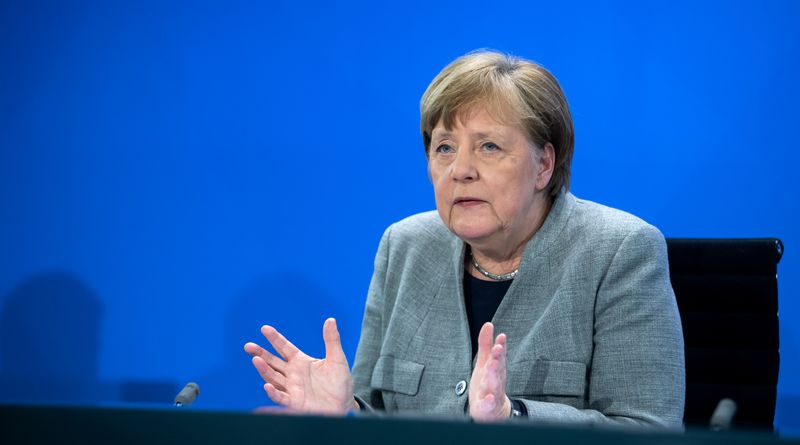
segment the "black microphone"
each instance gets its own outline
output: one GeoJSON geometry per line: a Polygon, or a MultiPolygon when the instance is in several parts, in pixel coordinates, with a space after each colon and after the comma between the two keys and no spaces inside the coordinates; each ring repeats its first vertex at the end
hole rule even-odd
{"type": "Polygon", "coordinates": [[[730,429],[734,415],[736,414],[737,409],[737,405],[733,399],[725,398],[719,402],[710,419],[710,426],[713,431],[721,431],[730,429]]]}
{"type": "Polygon", "coordinates": [[[190,382],[180,391],[176,397],[174,402],[175,406],[187,406],[191,405],[199,394],[200,390],[199,385],[193,382],[190,382]]]}

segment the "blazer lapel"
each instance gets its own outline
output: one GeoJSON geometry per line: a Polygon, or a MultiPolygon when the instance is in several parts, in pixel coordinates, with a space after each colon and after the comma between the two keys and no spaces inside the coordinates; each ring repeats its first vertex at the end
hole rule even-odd
{"type": "Polygon", "coordinates": [[[495,335],[504,332],[509,336],[509,347],[513,346],[515,340],[527,335],[534,326],[535,320],[530,319],[530,314],[541,314],[548,302],[543,294],[548,288],[547,284],[551,277],[551,270],[553,266],[549,262],[548,251],[560,242],[559,239],[574,207],[574,197],[568,192],[562,191],[557,197],[544,223],[528,243],[523,253],[523,258],[520,264],[519,271],[513,282],[498,308],[492,320],[495,327],[495,335]],[[526,307],[525,311],[517,310],[526,307]]]}

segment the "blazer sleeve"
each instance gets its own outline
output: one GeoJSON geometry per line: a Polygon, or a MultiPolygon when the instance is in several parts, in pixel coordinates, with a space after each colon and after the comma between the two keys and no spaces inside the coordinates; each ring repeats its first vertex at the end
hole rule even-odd
{"type": "Polygon", "coordinates": [[[657,229],[649,225],[641,225],[626,236],[620,244],[600,282],[595,300],[593,350],[591,366],[588,372],[588,409],[578,409],[567,405],[521,399],[531,419],[564,423],[653,425],[681,429],[685,394],[684,350],[680,318],[670,281],[665,239],[657,229]]]}
{"type": "Polygon", "coordinates": [[[362,410],[370,412],[384,409],[384,405],[381,392],[371,388],[371,376],[380,352],[383,339],[384,329],[385,285],[389,260],[390,238],[392,225],[383,234],[375,259],[374,272],[370,283],[359,342],[352,371],[355,398],[362,410]]]}

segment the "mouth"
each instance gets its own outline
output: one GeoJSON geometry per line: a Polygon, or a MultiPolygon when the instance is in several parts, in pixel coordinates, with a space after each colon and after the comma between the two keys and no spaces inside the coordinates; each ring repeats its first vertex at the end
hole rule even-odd
{"type": "Polygon", "coordinates": [[[470,207],[479,205],[484,203],[487,201],[476,198],[470,197],[461,197],[454,200],[454,205],[459,206],[466,207],[470,207]]]}

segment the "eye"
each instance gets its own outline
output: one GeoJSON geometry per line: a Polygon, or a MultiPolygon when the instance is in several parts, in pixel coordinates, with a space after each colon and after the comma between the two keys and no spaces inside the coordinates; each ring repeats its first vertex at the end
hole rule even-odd
{"type": "Polygon", "coordinates": [[[491,142],[487,142],[482,145],[483,149],[490,152],[496,151],[500,150],[500,147],[495,144],[491,142]]]}
{"type": "Polygon", "coordinates": [[[438,153],[440,153],[445,154],[454,152],[454,150],[450,145],[446,144],[441,144],[434,150],[438,153]]]}

